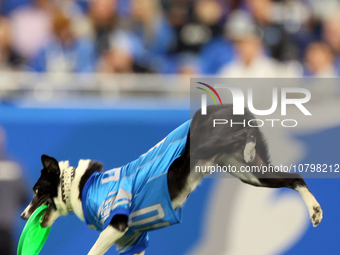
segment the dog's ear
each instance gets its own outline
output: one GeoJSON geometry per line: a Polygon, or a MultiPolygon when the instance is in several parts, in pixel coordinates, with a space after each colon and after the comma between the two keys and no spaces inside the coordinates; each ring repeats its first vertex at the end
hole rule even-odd
{"type": "Polygon", "coordinates": [[[59,164],[57,160],[55,158],[48,156],[44,154],[41,157],[41,159],[44,169],[46,169],[48,174],[52,173],[55,174],[59,176],[60,174],[59,164]]]}

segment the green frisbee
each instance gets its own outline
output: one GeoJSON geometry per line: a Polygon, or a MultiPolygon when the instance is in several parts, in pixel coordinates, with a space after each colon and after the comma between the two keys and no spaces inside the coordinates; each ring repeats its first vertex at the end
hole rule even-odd
{"type": "Polygon", "coordinates": [[[40,220],[42,219],[44,213],[47,211],[48,207],[47,205],[42,205],[36,209],[27,222],[23,230],[18,243],[17,255],[38,255],[45,243],[49,234],[51,227],[46,228],[42,228],[40,224],[40,220]]]}

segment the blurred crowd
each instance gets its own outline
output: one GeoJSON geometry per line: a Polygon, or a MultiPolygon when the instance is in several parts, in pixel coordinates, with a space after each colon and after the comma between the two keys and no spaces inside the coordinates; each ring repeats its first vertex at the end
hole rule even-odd
{"type": "Polygon", "coordinates": [[[144,73],[221,75],[227,77],[337,77],[340,73],[340,0],[192,0],[0,0],[0,70],[20,70],[36,72],[79,72],[122,73],[144,73]]]}

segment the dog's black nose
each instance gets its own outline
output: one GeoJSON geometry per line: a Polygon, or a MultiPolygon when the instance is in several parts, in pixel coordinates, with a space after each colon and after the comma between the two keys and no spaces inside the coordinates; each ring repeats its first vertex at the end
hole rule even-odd
{"type": "Polygon", "coordinates": [[[25,212],[23,212],[20,217],[25,220],[27,220],[26,217],[26,216],[25,212]]]}

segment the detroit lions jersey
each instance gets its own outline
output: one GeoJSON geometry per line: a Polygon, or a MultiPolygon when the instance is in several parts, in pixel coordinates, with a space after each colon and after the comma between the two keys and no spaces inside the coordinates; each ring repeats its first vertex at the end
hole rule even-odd
{"type": "Polygon", "coordinates": [[[167,175],[168,170],[173,161],[184,154],[191,121],[187,121],[169,134],[169,135],[146,153],[142,155],[136,160],[124,166],[100,173],[96,172],[91,176],[85,185],[82,194],[82,202],[85,221],[91,227],[101,231],[106,228],[114,216],[120,214],[128,216],[129,220],[128,222],[129,230],[115,244],[119,253],[126,255],[134,254],[143,251],[148,245],[148,231],[157,229],[181,222],[181,208],[174,210],[171,201],[168,190],[167,175]]]}

